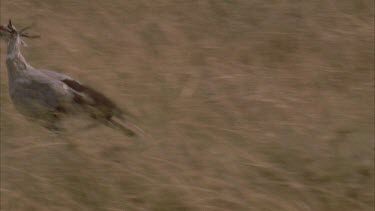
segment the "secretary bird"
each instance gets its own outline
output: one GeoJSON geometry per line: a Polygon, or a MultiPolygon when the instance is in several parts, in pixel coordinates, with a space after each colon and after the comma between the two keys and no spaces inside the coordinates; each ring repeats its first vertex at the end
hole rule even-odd
{"type": "Polygon", "coordinates": [[[21,46],[25,44],[21,37],[34,38],[39,37],[30,35],[25,32],[29,27],[18,30],[13,26],[10,19],[8,25],[0,25],[0,37],[7,41],[7,50],[6,65],[8,70],[9,88],[9,93],[12,101],[18,111],[28,118],[39,123],[46,128],[57,133],[62,130],[60,123],[67,116],[73,116],[79,113],[83,113],[91,119],[98,123],[114,128],[119,129],[127,135],[135,135],[136,133],[124,125],[127,121],[125,120],[124,113],[119,107],[103,94],[95,90],[64,74],[48,70],[44,70],[35,68],[29,65],[21,53],[21,46]]]}

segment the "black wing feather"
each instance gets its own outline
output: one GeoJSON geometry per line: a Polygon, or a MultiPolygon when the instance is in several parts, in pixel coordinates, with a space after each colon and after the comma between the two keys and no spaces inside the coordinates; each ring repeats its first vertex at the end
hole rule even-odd
{"type": "Polygon", "coordinates": [[[116,105],[116,104],[107,97],[101,93],[91,88],[92,87],[85,86],[76,81],[69,79],[65,79],[61,81],[66,84],[69,87],[79,93],[86,94],[84,95],[88,96],[93,100],[90,102],[86,101],[83,97],[77,94],[74,95],[74,99],[73,99],[77,104],[84,105],[89,105],[97,108],[103,112],[104,116],[108,119],[117,114],[120,118],[121,117],[122,111],[116,105]]]}

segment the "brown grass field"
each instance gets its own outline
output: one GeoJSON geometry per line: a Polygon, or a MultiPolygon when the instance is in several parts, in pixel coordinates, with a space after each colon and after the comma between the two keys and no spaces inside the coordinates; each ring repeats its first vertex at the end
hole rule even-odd
{"type": "Polygon", "coordinates": [[[5,25],[9,17],[20,28],[35,23],[31,32],[43,35],[41,39],[27,40],[28,47],[23,48],[23,54],[34,67],[46,68],[69,74],[100,90],[134,115],[134,120],[147,133],[145,138],[125,137],[117,131],[103,126],[65,136],[58,136],[27,120],[16,111],[8,95],[7,69],[5,65],[6,43],[1,44],[1,210],[8,211],[149,211],[201,210],[256,211],[357,211],[374,210],[374,0],[297,1],[293,0],[104,0],[81,1],[73,0],[1,0],[1,23],[5,25]]]}

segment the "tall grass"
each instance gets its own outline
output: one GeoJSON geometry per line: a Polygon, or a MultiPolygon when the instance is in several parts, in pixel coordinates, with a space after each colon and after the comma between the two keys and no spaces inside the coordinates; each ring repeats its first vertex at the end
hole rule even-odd
{"type": "Polygon", "coordinates": [[[27,40],[29,47],[22,50],[27,60],[36,67],[53,69],[69,74],[102,91],[136,116],[137,123],[147,134],[145,138],[128,138],[108,128],[102,127],[65,136],[56,136],[26,120],[14,108],[8,96],[7,75],[5,64],[5,43],[1,45],[1,210],[109,210],[299,210],[374,210],[374,40],[373,30],[374,2],[369,0],[313,1],[234,0],[170,1],[119,0],[103,1],[44,0],[40,1],[24,0],[5,1],[1,2],[1,24],[9,18],[20,27],[35,23],[34,31],[42,35],[41,40],[27,40]]]}

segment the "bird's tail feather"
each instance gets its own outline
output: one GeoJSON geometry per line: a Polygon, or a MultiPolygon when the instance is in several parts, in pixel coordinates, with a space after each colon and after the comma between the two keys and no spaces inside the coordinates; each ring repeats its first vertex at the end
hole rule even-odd
{"type": "Polygon", "coordinates": [[[111,118],[113,119],[108,120],[109,126],[113,127],[120,130],[126,135],[131,136],[135,136],[137,135],[143,137],[144,135],[144,131],[136,125],[127,120],[114,118],[116,119],[111,118]]]}

